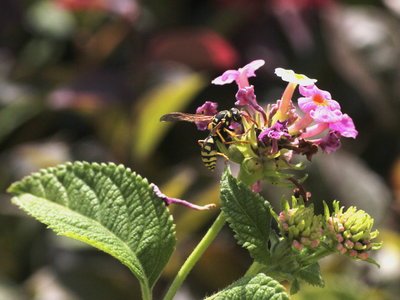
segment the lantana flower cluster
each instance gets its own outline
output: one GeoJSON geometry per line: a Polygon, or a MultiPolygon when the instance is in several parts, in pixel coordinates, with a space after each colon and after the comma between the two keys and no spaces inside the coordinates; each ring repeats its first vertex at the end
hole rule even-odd
{"type": "MultiPolygon", "coordinates": [[[[381,244],[372,242],[378,235],[377,231],[371,232],[373,219],[363,211],[351,206],[345,213],[338,203],[334,201],[334,210],[331,216],[325,203],[325,217],[315,214],[313,205],[308,202],[310,195],[300,184],[308,176],[298,179],[289,171],[303,169],[302,163],[293,163],[295,155],[305,155],[309,161],[320,149],[325,153],[332,153],[341,147],[341,138],[356,138],[358,133],[350,116],[342,112],[340,105],[329,92],[321,89],[316,84],[317,80],[282,68],[277,68],[274,73],[288,84],[280,97],[275,103],[263,107],[258,103],[254,86],[249,83],[249,78],[256,76],[255,72],[265,64],[264,60],[256,60],[237,70],[229,70],[213,80],[212,84],[221,85],[234,83],[238,86],[234,103],[242,116],[239,123],[225,119],[223,124],[210,123],[209,119],[196,121],[197,128],[209,132],[216,144],[216,149],[212,150],[211,144],[202,151],[209,155],[214,153],[240,165],[239,176],[242,182],[252,187],[254,192],[259,192],[261,179],[279,185],[296,187],[290,206],[286,200],[282,200],[282,211],[278,214],[271,211],[278,225],[282,239],[290,244],[293,251],[306,251],[327,255],[334,252],[346,255],[354,259],[361,259],[375,263],[369,256],[369,251],[379,249],[381,244]],[[300,96],[293,101],[296,90],[300,96]]],[[[196,114],[212,117],[219,113],[217,102],[207,101],[196,110],[196,114]]],[[[169,198],[155,188],[156,193],[162,197],[167,204],[174,203],[185,205],[198,210],[209,209],[212,205],[200,207],[179,199],[169,198]]]]}
{"type": "MultiPolygon", "coordinates": [[[[256,60],[237,70],[228,70],[211,82],[217,85],[236,83],[238,88],[235,96],[236,100],[235,105],[240,108],[243,119],[241,126],[231,126],[233,143],[218,142],[219,150],[231,160],[241,165],[241,178],[248,179],[247,184],[253,185],[253,191],[259,191],[259,182],[263,179],[270,182],[289,185],[293,183],[302,190],[300,182],[283,170],[302,168],[299,164],[292,164],[293,155],[305,155],[309,161],[319,149],[326,153],[332,153],[341,147],[341,138],[356,138],[358,133],[350,116],[342,112],[340,105],[329,92],[319,88],[316,84],[317,80],[282,68],[277,68],[274,73],[288,84],[281,97],[275,103],[264,108],[258,103],[254,87],[249,82],[249,78],[254,77],[256,70],[264,65],[264,60],[256,60]],[[297,89],[300,97],[292,101],[297,89]]],[[[308,199],[307,193],[303,189],[302,200],[298,201],[296,197],[292,197],[292,208],[286,203],[285,208],[276,217],[282,236],[289,241],[295,250],[310,249],[321,247],[321,243],[333,252],[344,254],[356,259],[368,259],[368,251],[378,249],[381,244],[371,242],[378,234],[370,231],[374,220],[365,212],[352,207],[343,214],[343,208],[335,208],[334,216],[324,218],[320,215],[315,215],[313,205],[305,205],[308,199]]],[[[218,110],[217,103],[206,101],[195,113],[214,116],[218,110]]],[[[205,124],[198,123],[198,129],[207,130],[205,124]]]]}
{"type": "MultiPolygon", "coordinates": [[[[244,171],[248,173],[248,183],[256,184],[258,180],[266,179],[275,183],[279,183],[286,180],[287,176],[280,171],[287,169],[295,169],[301,166],[291,163],[294,154],[305,155],[310,161],[319,148],[324,152],[330,153],[339,149],[341,145],[340,138],[356,138],[358,133],[352,120],[348,115],[342,112],[339,103],[332,99],[330,92],[320,89],[316,84],[317,80],[309,78],[305,75],[281,68],[275,69],[275,74],[288,84],[280,99],[275,103],[264,108],[258,103],[254,87],[249,82],[249,78],[256,76],[255,71],[264,65],[264,60],[256,60],[237,70],[228,70],[211,82],[217,85],[229,84],[235,82],[238,88],[235,97],[235,105],[240,108],[243,119],[242,123],[230,128],[234,134],[231,134],[233,143],[226,144],[218,140],[219,150],[232,161],[240,164],[244,171]],[[291,100],[297,88],[300,95],[296,101],[291,100]]],[[[196,113],[211,116],[216,114],[218,110],[218,103],[208,101],[197,109],[196,113]]],[[[197,122],[198,130],[207,130],[207,122],[197,122]]]]}
{"type": "Polygon", "coordinates": [[[382,243],[372,242],[379,234],[378,230],[372,231],[374,221],[372,217],[362,210],[359,210],[353,206],[349,207],[344,213],[344,207],[339,207],[339,201],[333,201],[333,213],[329,212],[328,206],[324,201],[325,211],[325,216],[315,214],[313,204],[306,206],[302,200],[292,197],[292,203],[291,207],[287,201],[283,201],[283,209],[279,214],[275,216],[281,233],[284,238],[291,243],[292,248],[296,251],[300,251],[306,248],[311,249],[324,248],[330,253],[336,253],[347,256],[356,260],[367,260],[375,264],[373,260],[369,259],[370,251],[381,249],[382,243]]]}

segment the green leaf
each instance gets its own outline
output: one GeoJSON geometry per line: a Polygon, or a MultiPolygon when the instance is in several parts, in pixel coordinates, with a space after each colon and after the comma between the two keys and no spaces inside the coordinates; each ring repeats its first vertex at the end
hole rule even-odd
{"type": "Polygon", "coordinates": [[[232,176],[227,168],[221,180],[221,191],[222,209],[229,223],[230,227],[234,230],[236,239],[238,240],[239,244],[248,249],[252,258],[261,263],[268,264],[269,256],[269,252],[268,243],[270,234],[272,217],[270,211],[270,204],[262,198],[259,194],[252,192],[250,188],[232,176]]]}
{"type": "Polygon", "coordinates": [[[143,288],[150,291],[170,257],[175,247],[175,234],[172,219],[163,201],[156,196],[146,179],[141,177],[122,165],[75,162],[48,169],[35,173],[12,185],[8,190],[16,196],[12,198],[12,202],[40,221],[46,224],[57,233],[85,242],[115,257],[128,267],[139,280],[143,288]]]}
{"type": "Polygon", "coordinates": [[[295,279],[291,282],[290,294],[293,295],[299,292],[300,288],[299,280],[295,279]]]}
{"type": "Polygon", "coordinates": [[[276,281],[262,273],[261,273],[254,276],[246,277],[240,279],[229,286],[223,290],[214,295],[210,297],[206,298],[206,300],[251,300],[257,299],[258,300],[285,300],[289,298],[283,286],[276,281]]]}
{"type": "Polygon", "coordinates": [[[362,260],[368,262],[375,265],[379,268],[380,268],[380,264],[373,259],[372,258],[368,258],[364,260],[362,260]]]}
{"type": "Polygon", "coordinates": [[[296,276],[297,278],[307,282],[308,283],[315,286],[324,287],[325,283],[323,279],[320,271],[320,267],[318,263],[313,263],[315,264],[308,265],[307,267],[303,268],[298,272],[297,271],[296,276]]]}

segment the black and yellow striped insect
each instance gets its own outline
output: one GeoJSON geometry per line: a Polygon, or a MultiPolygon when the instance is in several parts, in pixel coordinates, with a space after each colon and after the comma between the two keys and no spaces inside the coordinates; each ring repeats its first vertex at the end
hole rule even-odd
{"type": "Polygon", "coordinates": [[[218,112],[215,116],[209,116],[198,114],[190,114],[178,112],[169,113],[161,117],[159,121],[176,121],[199,122],[209,122],[208,127],[210,134],[203,140],[199,140],[198,142],[201,147],[201,157],[204,164],[210,171],[214,170],[216,165],[217,155],[227,157],[223,154],[218,152],[216,144],[218,140],[224,143],[229,139],[229,135],[226,134],[232,122],[241,123],[242,119],[240,112],[237,108],[231,108],[231,109],[218,112]]]}
{"type": "Polygon", "coordinates": [[[204,140],[199,140],[198,142],[201,147],[201,156],[203,164],[210,170],[212,171],[215,169],[217,160],[217,155],[224,155],[218,152],[216,143],[217,141],[217,136],[209,134],[211,135],[207,136],[204,140]]]}

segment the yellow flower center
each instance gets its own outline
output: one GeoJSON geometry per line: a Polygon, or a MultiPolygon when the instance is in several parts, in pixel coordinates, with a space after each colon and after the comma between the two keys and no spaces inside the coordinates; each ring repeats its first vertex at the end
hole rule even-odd
{"type": "Polygon", "coordinates": [[[306,76],[301,74],[295,74],[297,73],[294,74],[297,79],[306,79],[307,77],[306,76]]]}

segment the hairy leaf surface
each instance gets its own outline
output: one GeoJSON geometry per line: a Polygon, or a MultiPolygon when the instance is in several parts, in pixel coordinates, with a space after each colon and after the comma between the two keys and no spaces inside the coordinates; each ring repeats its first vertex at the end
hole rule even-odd
{"type": "Polygon", "coordinates": [[[142,284],[151,289],[167,262],[175,247],[175,234],[172,219],[163,201],[156,196],[146,180],[122,165],[76,162],[48,169],[35,173],[12,185],[8,190],[15,195],[11,201],[40,221],[46,224],[57,233],[85,242],[113,256],[129,267],[142,284]]]}
{"type": "Polygon", "coordinates": [[[235,232],[235,237],[242,246],[248,249],[252,258],[261,263],[268,264],[269,252],[268,244],[271,227],[271,216],[269,203],[264,200],[260,195],[255,193],[247,186],[232,176],[227,169],[222,177],[221,186],[221,191],[222,209],[230,226],[235,232]]]}
{"type": "Polygon", "coordinates": [[[283,286],[278,282],[269,277],[262,273],[253,276],[245,277],[240,279],[229,286],[223,290],[212,296],[205,299],[208,300],[276,300],[285,300],[289,299],[289,298],[283,286]]]}
{"type": "Polygon", "coordinates": [[[310,284],[316,286],[323,287],[326,285],[325,284],[320,271],[320,267],[318,263],[314,263],[314,264],[309,265],[298,272],[296,275],[299,279],[303,280],[310,284]]]}

